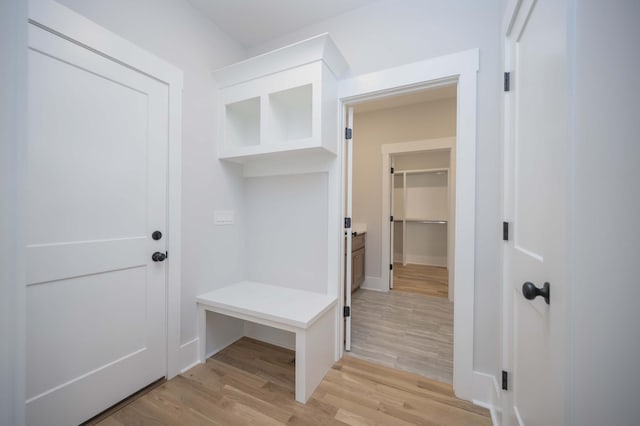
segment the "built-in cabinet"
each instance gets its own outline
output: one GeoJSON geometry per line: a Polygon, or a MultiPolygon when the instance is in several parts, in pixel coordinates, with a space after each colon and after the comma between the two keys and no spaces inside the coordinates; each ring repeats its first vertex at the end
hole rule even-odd
{"type": "Polygon", "coordinates": [[[449,168],[444,168],[431,169],[409,170],[394,171],[393,180],[393,191],[394,261],[400,261],[404,265],[410,263],[433,264],[437,266],[447,266],[446,250],[449,215],[449,168]]]}
{"type": "MultiPolygon", "coordinates": [[[[305,402],[335,360],[337,349],[332,344],[337,341],[338,294],[340,289],[340,273],[336,263],[340,253],[339,217],[329,213],[338,209],[340,175],[338,160],[338,79],[348,65],[328,35],[324,34],[232,65],[214,72],[218,88],[218,114],[217,159],[242,164],[244,183],[233,186],[244,194],[242,218],[245,252],[242,278],[237,283],[216,283],[216,288],[198,297],[200,357],[202,361],[212,348],[207,348],[207,336],[214,336],[213,345],[218,350],[230,341],[229,334],[207,333],[207,326],[219,326],[207,316],[207,311],[224,315],[235,322],[234,328],[249,337],[296,350],[296,401],[305,402]]],[[[235,167],[228,167],[229,179],[236,179],[235,167]]],[[[231,220],[216,225],[234,226],[231,220]]]]}
{"type": "Polygon", "coordinates": [[[258,56],[216,71],[215,77],[220,89],[220,120],[223,125],[219,126],[218,158],[244,163],[254,161],[264,161],[279,155],[289,161],[295,161],[295,155],[337,154],[337,79],[347,67],[346,62],[327,34],[324,34],[266,54],[258,56]]]}
{"type": "Polygon", "coordinates": [[[351,255],[352,263],[352,270],[351,291],[353,292],[362,285],[365,279],[365,238],[366,234],[359,234],[352,237],[352,251],[351,255]]]}

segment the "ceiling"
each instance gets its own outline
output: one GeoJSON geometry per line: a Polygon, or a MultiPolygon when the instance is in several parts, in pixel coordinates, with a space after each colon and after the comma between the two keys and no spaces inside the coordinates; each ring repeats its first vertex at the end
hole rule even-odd
{"type": "Polygon", "coordinates": [[[312,24],[332,17],[377,1],[378,0],[189,0],[191,4],[209,17],[220,28],[245,47],[252,47],[260,43],[299,29],[312,24]]]}
{"type": "Polygon", "coordinates": [[[355,113],[360,113],[393,108],[446,99],[456,98],[457,94],[457,85],[454,83],[430,88],[416,92],[404,94],[389,96],[382,98],[359,103],[352,105],[355,113]]]}

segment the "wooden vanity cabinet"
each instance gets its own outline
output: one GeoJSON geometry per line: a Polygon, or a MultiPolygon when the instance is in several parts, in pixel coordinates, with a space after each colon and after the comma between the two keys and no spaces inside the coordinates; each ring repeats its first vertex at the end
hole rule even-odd
{"type": "Polygon", "coordinates": [[[359,288],[364,281],[365,277],[365,234],[360,234],[352,237],[352,271],[351,290],[352,292],[359,288]]]}

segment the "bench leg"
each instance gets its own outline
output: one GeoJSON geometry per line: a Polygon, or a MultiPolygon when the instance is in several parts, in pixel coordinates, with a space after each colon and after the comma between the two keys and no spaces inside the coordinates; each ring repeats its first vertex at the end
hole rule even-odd
{"type": "Polygon", "coordinates": [[[295,395],[296,402],[306,403],[322,380],[329,369],[334,363],[335,329],[335,317],[336,313],[334,308],[327,312],[306,330],[300,330],[296,332],[295,395]]]}
{"type": "Polygon", "coordinates": [[[200,363],[205,363],[206,359],[206,309],[202,305],[198,304],[198,334],[199,338],[198,343],[198,355],[200,363]]]}

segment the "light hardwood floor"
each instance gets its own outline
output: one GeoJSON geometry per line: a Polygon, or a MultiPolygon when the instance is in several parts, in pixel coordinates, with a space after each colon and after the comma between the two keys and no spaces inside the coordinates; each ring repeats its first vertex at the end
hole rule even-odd
{"type": "Polygon", "coordinates": [[[386,293],[360,289],[352,294],[352,327],[351,354],[357,357],[448,383],[452,383],[453,369],[453,305],[448,299],[398,291],[392,291],[386,293]]]}
{"type": "Polygon", "coordinates": [[[347,356],[333,366],[306,405],[294,401],[294,352],[250,339],[243,338],[210,359],[205,364],[199,365],[159,386],[100,422],[101,426],[149,425],[345,425],[492,425],[487,410],[455,398],[450,385],[432,381],[416,375],[391,369],[347,356]]]}
{"type": "Polygon", "coordinates": [[[431,296],[448,298],[448,270],[444,267],[410,264],[403,266],[402,263],[394,263],[393,269],[394,285],[394,290],[416,293],[431,296]]]}

